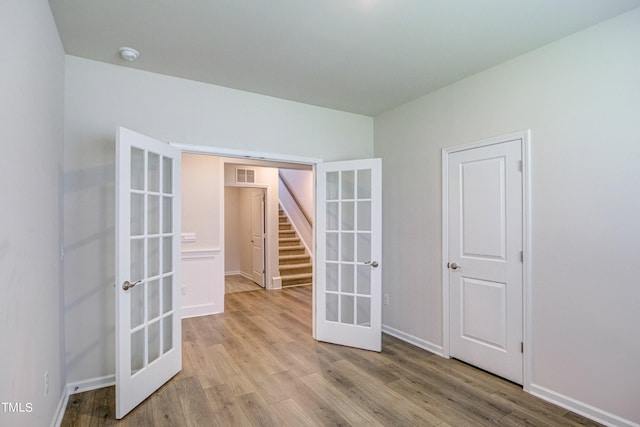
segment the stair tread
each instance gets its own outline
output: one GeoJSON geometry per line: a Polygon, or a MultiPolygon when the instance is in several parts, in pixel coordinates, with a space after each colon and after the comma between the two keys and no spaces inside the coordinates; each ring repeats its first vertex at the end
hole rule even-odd
{"type": "Polygon", "coordinates": [[[299,273],[295,274],[281,275],[281,277],[283,281],[289,279],[289,280],[294,279],[312,278],[313,273],[299,273]]]}
{"type": "Polygon", "coordinates": [[[290,260],[306,258],[310,258],[311,257],[307,254],[295,254],[291,255],[283,255],[279,256],[279,259],[282,260],[290,260]]]}

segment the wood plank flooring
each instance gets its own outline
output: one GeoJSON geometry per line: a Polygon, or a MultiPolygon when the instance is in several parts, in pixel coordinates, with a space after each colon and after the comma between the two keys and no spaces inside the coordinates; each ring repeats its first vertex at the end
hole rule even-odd
{"type": "Polygon", "coordinates": [[[302,287],[273,291],[241,292],[227,295],[225,314],[183,320],[183,370],[121,421],[114,420],[115,392],[113,387],[71,395],[61,426],[317,426],[321,425],[360,426],[594,426],[598,424],[525,393],[517,386],[457,361],[444,359],[384,334],[382,353],[363,351],[314,341],[311,336],[311,287],[302,287]]]}
{"type": "Polygon", "coordinates": [[[240,292],[253,291],[264,289],[263,288],[251,280],[241,275],[230,275],[225,277],[225,294],[240,292]]]}

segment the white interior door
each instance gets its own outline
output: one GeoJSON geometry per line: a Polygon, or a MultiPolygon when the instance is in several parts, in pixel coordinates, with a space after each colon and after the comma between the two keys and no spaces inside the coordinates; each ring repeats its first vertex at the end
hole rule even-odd
{"type": "Polygon", "coordinates": [[[265,246],[265,211],[264,207],[265,203],[264,193],[264,189],[257,189],[253,191],[251,200],[252,220],[252,235],[251,239],[252,249],[252,271],[253,281],[260,286],[265,287],[265,254],[264,250],[265,246]]]}
{"type": "Polygon", "coordinates": [[[315,279],[315,333],[318,340],[376,351],[381,351],[381,269],[379,265],[381,258],[381,159],[367,159],[353,161],[322,163],[317,166],[316,236],[315,279]]]}
{"type": "Polygon", "coordinates": [[[520,384],[523,376],[523,359],[521,350],[523,321],[523,212],[522,141],[518,139],[496,144],[449,153],[448,158],[449,287],[450,297],[450,352],[452,356],[520,384]]]}
{"type": "Polygon", "coordinates": [[[181,154],[179,149],[120,127],[117,136],[116,179],[117,185],[116,244],[116,417],[120,419],[181,370],[181,323],[179,294],[180,274],[180,184],[181,154]]]}

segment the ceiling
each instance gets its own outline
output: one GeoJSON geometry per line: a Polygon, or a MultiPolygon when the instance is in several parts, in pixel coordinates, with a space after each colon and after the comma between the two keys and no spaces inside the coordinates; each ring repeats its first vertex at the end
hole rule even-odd
{"type": "Polygon", "coordinates": [[[49,0],[67,54],[340,110],[373,116],[430,92],[611,17],[640,6],[639,0],[257,0],[49,0]],[[140,51],[140,59],[130,64],[117,55],[120,46],[130,46],[140,51]]]}

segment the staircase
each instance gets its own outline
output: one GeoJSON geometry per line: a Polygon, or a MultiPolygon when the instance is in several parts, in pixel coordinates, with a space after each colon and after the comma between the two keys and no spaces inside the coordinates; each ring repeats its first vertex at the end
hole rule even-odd
{"type": "Polygon", "coordinates": [[[282,279],[282,287],[300,286],[312,284],[312,266],[311,259],[295,230],[293,228],[285,212],[280,207],[279,212],[279,265],[280,275],[282,279]]]}

